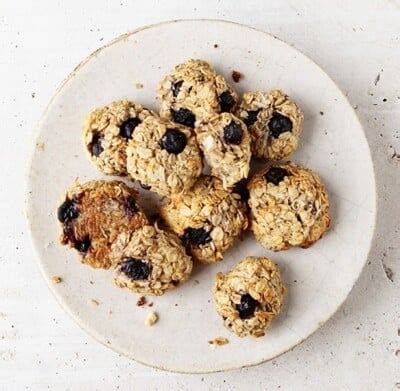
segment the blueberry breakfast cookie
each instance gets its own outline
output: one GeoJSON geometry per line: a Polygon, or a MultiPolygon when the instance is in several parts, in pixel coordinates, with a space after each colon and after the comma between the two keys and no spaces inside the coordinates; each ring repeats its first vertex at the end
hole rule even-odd
{"type": "Polygon", "coordinates": [[[251,152],[250,147],[251,140],[245,124],[231,113],[221,113],[204,119],[198,123],[195,130],[197,139],[207,161],[211,168],[212,175],[221,179],[225,188],[229,188],[233,186],[241,180],[247,178],[250,167],[251,152]]]}
{"type": "Polygon", "coordinates": [[[226,112],[230,112],[234,110],[238,99],[237,95],[232,88],[221,75],[217,74],[210,64],[204,61],[191,59],[184,63],[176,66],[174,72],[166,76],[160,83],[158,89],[158,97],[161,104],[160,115],[173,121],[193,128],[197,120],[216,113],[226,112]]]}
{"type": "Polygon", "coordinates": [[[85,147],[89,154],[91,160],[100,170],[106,174],[115,175],[126,175],[127,171],[126,166],[126,149],[129,142],[136,127],[146,118],[155,114],[136,103],[125,100],[113,102],[106,106],[94,110],[87,118],[84,125],[83,136],[85,147]]]}
{"type": "Polygon", "coordinates": [[[281,310],[283,298],[285,291],[280,272],[276,264],[266,257],[247,257],[226,274],[217,273],[214,289],[214,299],[217,311],[221,317],[222,316],[225,327],[240,337],[251,335],[257,337],[265,336],[265,331],[270,325],[272,321],[281,310]]]}
{"type": "Polygon", "coordinates": [[[132,232],[149,222],[137,203],[137,192],[121,182],[115,181],[92,181],[84,184],[75,184],[67,193],[58,209],[57,214],[58,219],[62,225],[61,243],[76,249],[80,253],[82,263],[98,268],[108,269],[111,265],[110,254],[110,246],[121,232],[132,232]]]}
{"type": "Polygon", "coordinates": [[[297,105],[288,98],[288,96],[279,90],[274,90],[269,93],[263,92],[249,92],[244,94],[239,108],[237,109],[236,114],[244,121],[247,126],[252,139],[252,152],[255,157],[273,160],[279,160],[287,157],[297,149],[303,119],[303,115],[297,105]]]}
{"type": "Polygon", "coordinates": [[[238,194],[229,192],[223,188],[222,182],[215,177],[203,176],[191,190],[185,192],[179,197],[175,197],[167,204],[161,208],[161,216],[171,229],[181,237],[194,258],[203,263],[210,263],[222,260],[224,252],[234,244],[235,240],[247,226],[248,223],[243,203],[238,194]]]}
{"type": "Polygon", "coordinates": [[[127,288],[137,293],[143,294],[160,295],[164,294],[168,290],[173,289],[181,283],[189,278],[192,268],[192,259],[186,254],[185,249],[182,245],[180,240],[175,234],[161,230],[156,226],[146,226],[131,232],[128,231],[122,232],[112,246],[112,256],[113,262],[116,266],[114,278],[114,283],[121,288],[127,288]]]}
{"type": "Polygon", "coordinates": [[[176,193],[180,193],[185,190],[190,188],[201,174],[203,168],[201,154],[194,133],[190,128],[171,122],[167,120],[154,117],[148,117],[136,128],[131,140],[129,142],[127,150],[127,164],[128,172],[132,178],[138,181],[161,195],[165,195],[169,196],[176,193]]]}
{"type": "Polygon", "coordinates": [[[284,250],[294,246],[307,247],[319,239],[328,229],[330,224],[329,203],[327,192],[319,177],[312,171],[290,162],[271,166],[253,177],[248,186],[250,195],[249,202],[251,210],[251,227],[258,241],[266,248],[275,251],[284,250]]]}

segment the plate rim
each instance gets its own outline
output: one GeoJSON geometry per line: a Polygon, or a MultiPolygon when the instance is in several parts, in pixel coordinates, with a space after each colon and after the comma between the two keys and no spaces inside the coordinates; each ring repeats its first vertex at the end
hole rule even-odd
{"type": "Polygon", "coordinates": [[[59,83],[39,119],[31,137],[31,148],[25,174],[25,184],[24,211],[31,245],[34,251],[34,257],[48,288],[59,305],[75,323],[79,328],[96,341],[116,353],[147,367],[174,373],[187,374],[207,374],[231,371],[257,366],[277,358],[295,349],[322,327],[338,311],[348,298],[364,269],[372,249],[372,245],[376,235],[377,213],[377,204],[378,200],[377,193],[376,169],[365,129],[357,114],[346,95],[328,73],[317,63],[294,45],[266,31],[241,23],[229,20],[208,18],[189,18],[168,20],[139,27],[117,36],[107,43],[99,47],[78,63],[68,75],[59,83]],[[69,307],[55,288],[45,270],[38,247],[34,239],[31,215],[31,211],[33,206],[30,187],[32,164],[35,157],[37,143],[42,125],[56,98],[65,85],[74,77],[76,73],[101,51],[117,43],[142,31],[161,26],[182,22],[208,22],[234,25],[261,33],[290,47],[299,53],[320,70],[336,87],[341,96],[349,106],[365,138],[370,164],[372,171],[373,186],[371,190],[373,222],[372,233],[367,254],[359,271],[346,295],[324,319],[318,322],[315,328],[293,345],[272,357],[254,363],[213,370],[192,370],[188,371],[166,368],[160,365],[154,365],[140,360],[131,356],[127,353],[110,344],[106,343],[95,331],[85,325],[82,321],[69,307]]]}

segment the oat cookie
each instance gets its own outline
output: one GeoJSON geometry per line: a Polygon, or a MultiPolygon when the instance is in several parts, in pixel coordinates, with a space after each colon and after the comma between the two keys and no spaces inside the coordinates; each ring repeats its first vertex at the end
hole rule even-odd
{"type": "Polygon", "coordinates": [[[129,142],[127,150],[127,165],[129,174],[136,180],[160,194],[169,196],[173,194],[178,193],[190,188],[201,174],[203,166],[202,165],[201,153],[194,134],[192,130],[187,127],[163,119],[152,117],[148,117],[136,128],[131,140],[129,142]]]}
{"type": "Polygon", "coordinates": [[[222,316],[225,327],[240,337],[251,335],[257,337],[265,336],[265,331],[270,325],[272,321],[281,310],[283,297],[285,292],[280,272],[276,264],[266,257],[246,257],[229,272],[227,274],[217,273],[214,288],[214,299],[216,306],[217,312],[222,316]]]}
{"type": "Polygon", "coordinates": [[[289,161],[288,163],[270,166],[251,180],[248,186],[250,195],[249,202],[251,210],[251,227],[258,241],[266,248],[275,251],[284,250],[294,246],[307,247],[319,239],[328,229],[330,224],[329,203],[327,192],[319,177],[312,171],[289,161]]]}
{"type": "Polygon", "coordinates": [[[290,100],[286,94],[279,90],[274,90],[268,93],[264,92],[249,92],[244,94],[240,106],[236,112],[237,116],[243,120],[247,126],[252,139],[252,152],[254,156],[261,158],[266,158],[272,160],[279,160],[287,157],[297,149],[303,119],[303,115],[298,107],[294,102],[290,100]]]}
{"type": "Polygon", "coordinates": [[[224,112],[230,112],[235,109],[238,98],[235,92],[222,76],[217,74],[210,64],[204,61],[192,59],[184,63],[177,65],[172,73],[166,76],[160,83],[158,89],[158,97],[161,104],[160,115],[176,122],[194,128],[196,121],[213,114],[224,112]]]}
{"type": "Polygon", "coordinates": [[[83,134],[84,143],[91,160],[103,173],[113,175],[126,175],[126,149],[129,141],[137,125],[141,123],[144,119],[155,114],[136,103],[125,100],[113,102],[106,106],[94,110],[87,118],[84,125],[83,134]]]}
{"type": "Polygon", "coordinates": [[[112,258],[116,266],[114,278],[114,283],[121,288],[127,288],[137,293],[143,294],[160,295],[164,294],[168,290],[173,289],[181,283],[189,278],[192,268],[192,260],[186,253],[184,248],[180,240],[175,234],[161,230],[156,226],[145,226],[137,230],[130,232],[122,232],[112,247],[112,258]]]}
{"type": "Polygon", "coordinates": [[[179,197],[175,197],[167,204],[161,208],[161,216],[171,229],[181,237],[194,258],[203,263],[211,263],[222,260],[224,252],[234,244],[235,240],[247,226],[248,222],[243,203],[239,194],[232,193],[224,189],[221,181],[215,177],[203,176],[192,189],[184,193],[179,197]]]}
{"type": "Polygon", "coordinates": [[[111,266],[110,253],[110,246],[121,232],[132,232],[146,224],[148,220],[137,203],[137,192],[123,183],[116,181],[92,181],[81,185],[77,183],[68,191],[57,211],[58,219],[62,225],[63,231],[60,238],[61,243],[76,249],[80,254],[82,263],[97,268],[107,269],[111,266]]]}
{"type": "Polygon", "coordinates": [[[231,188],[238,182],[248,176],[250,166],[251,152],[250,148],[251,140],[245,124],[231,113],[223,113],[205,118],[199,122],[195,129],[197,139],[207,161],[211,168],[212,175],[221,179],[225,188],[231,188]]]}

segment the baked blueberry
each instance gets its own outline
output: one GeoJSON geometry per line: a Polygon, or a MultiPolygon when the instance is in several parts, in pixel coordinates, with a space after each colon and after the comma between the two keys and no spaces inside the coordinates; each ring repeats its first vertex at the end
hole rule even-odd
{"type": "Polygon", "coordinates": [[[278,185],[284,178],[284,177],[289,175],[288,171],[280,167],[272,167],[266,172],[265,177],[267,181],[273,183],[274,185],[278,185]]]}
{"type": "Polygon", "coordinates": [[[183,79],[172,84],[171,89],[172,93],[174,97],[177,97],[180,91],[180,89],[183,83],[183,79]]]}
{"type": "Polygon", "coordinates": [[[89,144],[89,148],[92,155],[98,157],[104,150],[102,143],[103,138],[98,134],[94,134],[91,143],[89,144]]]}
{"type": "Polygon", "coordinates": [[[229,91],[225,91],[219,96],[219,100],[221,111],[222,112],[230,112],[233,107],[235,104],[235,100],[232,95],[229,91]]]}
{"type": "Polygon", "coordinates": [[[274,112],[271,118],[268,123],[268,127],[270,131],[270,133],[274,138],[278,138],[282,133],[289,132],[292,130],[293,125],[291,120],[287,117],[277,112],[274,112]]]}
{"type": "Polygon", "coordinates": [[[257,120],[258,115],[261,110],[262,109],[257,109],[259,110],[251,110],[247,111],[247,117],[245,118],[243,118],[243,120],[247,126],[250,126],[254,124],[257,120]]]}
{"type": "Polygon", "coordinates": [[[128,196],[125,200],[124,206],[126,215],[129,217],[131,217],[135,215],[139,210],[138,206],[137,206],[135,198],[132,196],[128,196]]]}
{"type": "Polygon", "coordinates": [[[193,128],[194,128],[195,121],[196,119],[194,114],[189,110],[184,108],[180,108],[180,109],[176,111],[172,109],[171,110],[172,117],[174,122],[193,128]]]}
{"type": "Polygon", "coordinates": [[[151,270],[151,265],[147,262],[139,259],[133,258],[125,258],[121,263],[120,271],[130,278],[134,280],[146,280],[150,276],[151,270]]]}
{"type": "Polygon", "coordinates": [[[243,132],[242,128],[240,124],[232,120],[229,124],[224,127],[224,137],[223,135],[224,140],[227,144],[231,144],[238,145],[241,143],[242,139],[243,132]]]}
{"type": "Polygon", "coordinates": [[[88,235],[84,239],[80,240],[75,240],[75,242],[73,244],[74,248],[80,252],[82,253],[86,253],[89,249],[91,245],[91,241],[88,235]]]}
{"type": "Polygon", "coordinates": [[[140,118],[134,117],[136,118],[130,118],[123,122],[120,126],[120,133],[119,131],[120,136],[128,140],[129,139],[131,138],[134,130],[141,122],[140,118]]]}
{"type": "Polygon", "coordinates": [[[259,302],[253,298],[250,294],[246,293],[241,296],[241,299],[240,304],[235,305],[239,313],[239,317],[242,319],[247,319],[253,316],[256,309],[259,304],[259,302]]]}
{"type": "Polygon", "coordinates": [[[203,228],[192,228],[190,227],[185,229],[184,236],[184,240],[187,244],[195,246],[200,246],[205,244],[211,241],[212,239],[210,235],[210,232],[203,228]]]}
{"type": "Polygon", "coordinates": [[[247,185],[248,181],[247,178],[243,178],[234,185],[233,192],[240,195],[242,200],[242,201],[247,202],[249,198],[249,190],[247,189],[247,185]]]}
{"type": "Polygon", "coordinates": [[[78,217],[79,214],[75,201],[67,198],[63,203],[58,209],[57,214],[58,220],[63,223],[70,221],[78,217]]]}
{"type": "Polygon", "coordinates": [[[181,153],[185,148],[187,143],[186,136],[181,131],[174,129],[167,129],[167,130],[163,137],[161,138],[160,143],[161,148],[166,150],[170,153],[177,154],[181,153]]]}

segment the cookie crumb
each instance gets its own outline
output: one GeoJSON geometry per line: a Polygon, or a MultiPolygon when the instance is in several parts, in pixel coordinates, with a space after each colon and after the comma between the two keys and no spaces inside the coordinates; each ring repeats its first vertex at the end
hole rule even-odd
{"type": "Polygon", "coordinates": [[[99,302],[96,300],[92,298],[93,299],[89,299],[89,303],[92,305],[97,306],[99,305],[99,302]]]}
{"type": "Polygon", "coordinates": [[[62,282],[64,280],[59,276],[53,276],[51,279],[53,284],[58,284],[62,282]]]}
{"type": "Polygon", "coordinates": [[[153,326],[158,320],[158,315],[154,312],[153,311],[149,313],[148,314],[145,319],[144,323],[148,326],[153,326]]]}
{"type": "Polygon", "coordinates": [[[198,279],[197,279],[195,279],[194,282],[196,285],[201,283],[200,282],[198,279]]]}
{"type": "Polygon", "coordinates": [[[135,88],[138,89],[143,89],[144,85],[141,83],[135,83],[135,88]]]}
{"type": "Polygon", "coordinates": [[[141,296],[137,301],[136,305],[139,306],[144,306],[142,305],[146,304],[146,298],[143,296],[141,296]]]}
{"type": "Polygon", "coordinates": [[[318,113],[322,116],[325,114],[323,113],[325,112],[321,111],[318,113]]]}
{"type": "Polygon", "coordinates": [[[37,141],[36,146],[40,151],[44,151],[46,146],[44,142],[38,142],[37,141]]]}
{"type": "Polygon", "coordinates": [[[152,307],[153,306],[153,302],[150,302],[148,305],[148,307],[152,307]]]}
{"type": "Polygon", "coordinates": [[[218,337],[211,340],[210,340],[207,342],[211,345],[217,346],[221,346],[225,345],[229,343],[229,340],[226,338],[222,337],[218,337]]]}
{"type": "Polygon", "coordinates": [[[213,46],[215,47],[213,48],[218,48],[219,46],[219,45],[215,43],[213,46]]]}
{"type": "Polygon", "coordinates": [[[234,81],[234,82],[238,83],[243,76],[241,72],[234,70],[232,72],[232,78],[234,81]]]}

